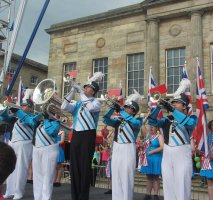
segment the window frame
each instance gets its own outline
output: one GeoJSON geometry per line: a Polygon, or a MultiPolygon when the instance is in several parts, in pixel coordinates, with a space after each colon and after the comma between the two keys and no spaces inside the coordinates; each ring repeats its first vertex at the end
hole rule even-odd
{"type": "Polygon", "coordinates": [[[138,72],[138,79],[140,79],[137,81],[141,82],[139,80],[142,79],[143,85],[142,89],[142,93],[140,90],[140,86],[141,87],[139,84],[137,88],[134,87],[134,83],[135,77],[134,79],[134,74],[133,74],[133,78],[130,80],[134,80],[133,81],[132,91],[133,89],[136,89],[141,95],[144,94],[144,90],[145,78],[145,69],[144,64],[145,64],[144,60],[145,56],[144,52],[140,52],[138,53],[128,54],[127,57],[127,66],[126,64],[127,76],[126,82],[127,90],[126,95],[128,96],[134,93],[133,92],[133,90],[131,94],[130,92],[129,94],[129,72],[131,72],[131,70],[129,70],[129,60],[130,56],[132,56],[141,55],[142,57],[143,68],[144,69],[140,70],[139,71],[140,67],[140,61],[139,63],[135,62],[136,63],[139,65],[138,69],[138,70],[135,70],[134,69],[134,65],[133,67],[132,73],[133,71],[133,73],[137,72],[138,72]],[[142,71],[143,71],[143,76],[142,78],[139,76],[139,72],[142,71]]]}
{"type": "Polygon", "coordinates": [[[104,57],[100,58],[97,58],[93,59],[92,64],[92,68],[93,74],[96,72],[101,72],[105,75],[104,76],[101,81],[97,82],[100,88],[99,92],[97,93],[96,97],[101,97],[101,94],[105,95],[107,93],[108,89],[107,86],[108,88],[108,70],[109,66],[108,57],[104,57]],[[99,61],[99,63],[102,59],[103,64],[102,66],[100,65],[97,66],[98,69],[103,68],[103,70],[101,70],[95,71],[96,65],[95,67],[96,61],[99,61]],[[107,61],[107,65],[105,65],[105,60],[107,61]],[[101,86],[103,83],[103,87],[101,86]],[[107,70],[104,70],[105,69],[107,70]]]}
{"type": "Polygon", "coordinates": [[[210,59],[211,65],[211,82],[210,80],[211,84],[211,92],[213,95],[213,44],[210,44],[210,49],[211,61],[210,59]]]}
{"type": "Polygon", "coordinates": [[[30,85],[37,85],[39,83],[38,78],[38,76],[32,75],[31,74],[30,81],[30,85]],[[36,82],[32,82],[32,78],[36,78],[36,82]]]}
{"type": "MultiPolygon", "coordinates": [[[[63,81],[62,88],[63,88],[62,91],[62,97],[63,97],[68,94],[71,89],[71,86],[67,85],[66,84],[64,81],[64,77],[66,73],[77,69],[77,62],[70,62],[68,63],[64,63],[63,66],[63,70],[62,83],[63,81]],[[74,67],[73,69],[66,71],[65,70],[66,67],[70,67],[69,69],[73,67],[74,67]],[[66,87],[68,88],[66,94],[65,91],[65,87],[66,87]],[[70,90],[69,88],[70,86],[70,90]]],[[[73,78],[73,81],[75,81],[75,78],[73,78]]]]}
{"type": "MultiPolygon", "coordinates": [[[[181,80],[182,72],[183,67],[186,59],[186,47],[176,47],[174,48],[170,48],[165,50],[165,59],[166,57],[165,64],[166,68],[165,73],[166,71],[165,75],[166,81],[165,80],[167,87],[167,94],[165,95],[169,96],[173,96],[174,94],[177,89],[176,89],[175,90],[175,85],[177,85],[177,88],[179,87],[179,84],[181,80]],[[172,82],[173,89],[172,87],[173,93],[169,93],[169,85],[171,85],[170,83],[168,86],[168,51],[173,51],[175,50],[179,50],[179,58],[178,56],[179,62],[179,66],[173,64],[173,66],[169,68],[173,68],[174,71],[174,68],[178,68],[179,74],[179,80],[177,84],[175,84],[174,83],[174,73],[172,74],[173,78],[173,84],[172,82]],[[183,58],[180,53],[181,49],[184,49],[185,53],[184,59],[184,63],[181,65],[181,58],[183,58]],[[181,70],[180,68],[181,67],[181,70]]],[[[173,55],[172,57],[173,59],[173,63],[175,58],[178,58],[173,55]]]]}

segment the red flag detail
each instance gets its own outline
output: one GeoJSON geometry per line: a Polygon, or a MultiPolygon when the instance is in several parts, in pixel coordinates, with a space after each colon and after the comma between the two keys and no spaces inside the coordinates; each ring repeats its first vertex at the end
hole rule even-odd
{"type": "Polygon", "coordinates": [[[12,97],[10,96],[8,96],[7,99],[10,104],[12,101],[12,97]]]}
{"type": "Polygon", "coordinates": [[[109,89],[108,92],[108,96],[111,97],[119,97],[120,95],[120,89],[109,89]]]}
{"type": "Polygon", "coordinates": [[[10,72],[8,72],[8,74],[7,78],[10,83],[11,77],[10,72]]]}
{"type": "Polygon", "coordinates": [[[165,84],[158,86],[150,89],[150,94],[152,94],[152,93],[157,91],[161,94],[163,94],[167,92],[167,88],[165,84]]]}
{"type": "Polygon", "coordinates": [[[65,73],[68,75],[74,77],[76,77],[78,74],[77,70],[74,70],[70,72],[65,73]]]}

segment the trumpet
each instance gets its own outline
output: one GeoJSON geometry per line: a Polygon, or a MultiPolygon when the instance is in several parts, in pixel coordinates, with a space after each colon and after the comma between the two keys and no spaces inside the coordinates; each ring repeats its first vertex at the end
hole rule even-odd
{"type": "Polygon", "coordinates": [[[118,106],[122,109],[123,109],[125,108],[121,105],[120,105],[119,101],[115,98],[112,98],[107,95],[105,95],[105,102],[108,107],[113,107],[117,105],[118,106]]]}
{"type": "Polygon", "coordinates": [[[61,109],[62,99],[56,95],[56,85],[54,80],[50,79],[45,79],[38,84],[34,91],[33,96],[33,101],[36,105],[40,105],[41,112],[45,112],[52,118],[56,120],[60,120],[61,124],[61,126],[69,130],[71,130],[71,128],[66,124],[65,120],[68,120],[69,118],[66,114],[61,111],[61,109]]]}
{"type": "Polygon", "coordinates": [[[159,102],[160,104],[160,101],[167,101],[167,102],[171,99],[167,97],[168,98],[162,98],[161,93],[157,91],[156,91],[152,93],[150,99],[151,102],[154,103],[158,103],[159,102]]]}

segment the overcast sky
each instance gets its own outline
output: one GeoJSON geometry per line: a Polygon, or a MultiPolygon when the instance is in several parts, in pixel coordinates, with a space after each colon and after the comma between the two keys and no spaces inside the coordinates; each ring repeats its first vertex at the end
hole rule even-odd
{"type": "MultiPolygon", "coordinates": [[[[40,26],[30,49],[28,53],[27,58],[40,62],[47,65],[48,64],[49,44],[49,35],[44,30],[48,28],[53,24],[77,18],[91,15],[107,11],[112,9],[134,4],[142,2],[142,0],[51,0],[49,4],[40,26]]],[[[25,12],[22,23],[15,47],[14,52],[20,55],[22,55],[24,51],[41,11],[44,4],[45,0],[28,0],[26,7],[25,12]]],[[[17,3],[16,8],[20,7],[17,3]]],[[[20,2],[19,0],[15,2],[20,2]]]]}

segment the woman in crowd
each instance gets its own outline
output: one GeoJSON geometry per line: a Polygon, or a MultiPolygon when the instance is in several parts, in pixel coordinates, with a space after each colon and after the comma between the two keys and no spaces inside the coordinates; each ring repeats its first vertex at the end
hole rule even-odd
{"type": "MultiPolygon", "coordinates": [[[[101,153],[101,161],[102,159],[101,165],[106,167],[108,162],[109,156],[109,148],[107,144],[105,144],[104,148],[101,153]]],[[[104,167],[103,172],[103,177],[106,177],[106,172],[104,167]]]]}
{"type": "MultiPolygon", "coordinates": [[[[161,169],[162,153],[164,142],[163,136],[160,133],[158,128],[153,126],[150,126],[150,130],[147,129],[145,125],[143,125],[142,128],[143,133],[146,134],[146,138],[144,143],[143,146],[143,152],[141,155],[141,164],[142,164],[141,168],[141,172],[145,174],[146,174],[147,181],[146,190],[146,195],[143,200],[151,200],[151,196],[152,188],[154,191],[154,200],[159,200],[159,196],[158,198],[160,183],[159,177],[161,174],[161,169]]],[[[146,123],[146,119],[145,118],[144,123],[145,124],[146,123]]]]}
{"type": "Polygon", "coordinates": [[[209,200],[213,200],[213,120],[211,120],[208,124],[209,131],[208,140],[208,145],[209,151],[208,156],[204,159],[202,168],[200,172],[200,176],[208,178],[207,179],[208,188],[209,200]]]}

